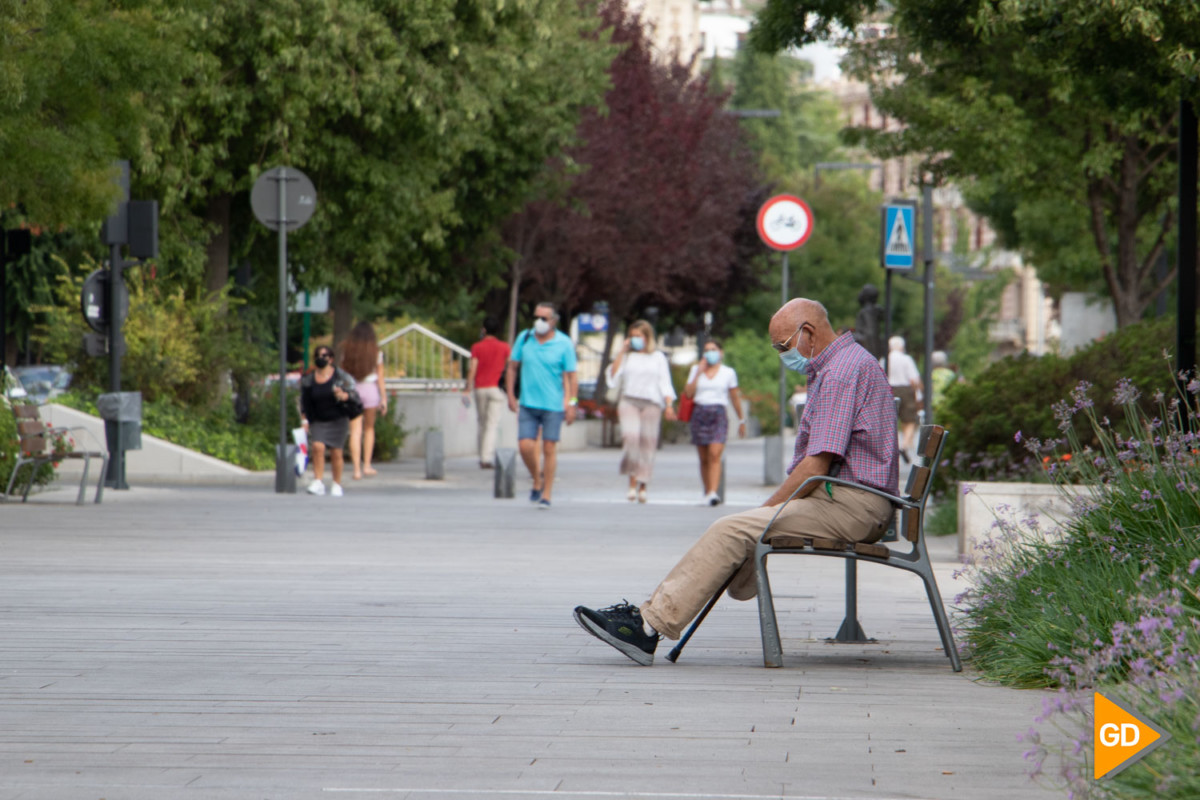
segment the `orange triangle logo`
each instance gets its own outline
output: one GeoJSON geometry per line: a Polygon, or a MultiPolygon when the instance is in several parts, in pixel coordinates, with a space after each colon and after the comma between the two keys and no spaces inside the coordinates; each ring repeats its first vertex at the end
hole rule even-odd
{"type": "Polygon", "coordinates": [[[1171,737],[1158,726],[1096,691],[1094,697],[1094,776],[1096,780],[1114,775],[1141,758],[1171,737]]]}

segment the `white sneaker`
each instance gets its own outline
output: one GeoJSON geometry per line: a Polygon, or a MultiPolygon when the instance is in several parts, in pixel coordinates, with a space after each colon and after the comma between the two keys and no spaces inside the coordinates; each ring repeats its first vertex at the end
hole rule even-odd
{"type": "Polygon", "coordinates": [[[633,502],[637,500],[637,491],[635,487],[630,487],[626,496],[629,502],[633,502]]]}
{"type": "Polygon", "coordinates": [[[712,492],[707,495],[705,499],[707,504],[711,506],[716,506],[720,504],[721,500],[717,492],[712,492]]]}
{"type": "Polygon", "coordinates": [[[314,479],[307,488],[307,493],[318,496],[322,496],[326,494],[325,486],[322,481],[318,479],[314,479]]]}
{"type": "Polygon", "coordinates": [[[330,495],[334,497],[340,497],[344,496],[344,492],[342,486],[336,482],[331,485],[330,495]]]}
{"type": "Polygon", "coordinates": [[[643,485],[638,489],[637,494],[637,499],[639,503],[644,504],[647,502],[647,488],[643,485]]]}

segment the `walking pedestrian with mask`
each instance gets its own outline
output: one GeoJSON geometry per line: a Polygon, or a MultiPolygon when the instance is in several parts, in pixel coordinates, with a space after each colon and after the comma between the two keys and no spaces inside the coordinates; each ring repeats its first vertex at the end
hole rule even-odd
{"type": "Polygon", "coordinates": [[[654,329],[647,320],[638,320],[629,326],[624,346],[606,372],[608,386],[620,386],[620,398],[617,405],[623,444],[620,474],[628,476],[627,500],[647,503],[647,490],[652,474],[663,417],[670,421],[676,418],[673,406],[676,396],[666,355],[657,349],[654,329]]]}
{"type": "Polygon", "coordinates": [[[732,368],[723,363],[723,349],[718,341],[710,338],[704,345],[703,360],[692,367],[684,392],[695,404],[690,425],[692,443],[697,447],[705,504],[715,506],[721,503],[718,487],[720,483],[723,453],[727,439],[728,417],[727,409],[731,404],[739,420],[739,437],[746,436],[746,427],[737,374],[732,368]]]}
{"type": "Polygon", "coordinates": [[[557,466],[557,449],[562,424],[573,424],[576,414],[578,384],[574,344],[568,336],[556,329],[558,316],[552,303],[544,302],[535,307],[533,328],[518,335],[508,363],[505,383],[510,410],[518,414],[518,436],[519,452],[532,478],[530,500],[542,511],[552,507],[552,492],[557,466]],[[513,390],[520,372],[520,398],[513,390]],[[542,440],[542,452],[538,454],[537,443],[539,432],[542,440]]]}

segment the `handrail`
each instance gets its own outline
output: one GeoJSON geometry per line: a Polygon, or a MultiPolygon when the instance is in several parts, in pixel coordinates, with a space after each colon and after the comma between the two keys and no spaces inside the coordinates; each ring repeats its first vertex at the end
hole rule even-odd
{"type": "Polygon", "coordinates": [[[384,361],[385,387],[392,391],[460,391],[466,387],[466,366],[471,356],[469,350],[417,323],[411,323],[383,338],[378,344],[384,361]]]}
{"type": "Polygon", "coordinates": [[[379,341],[379,348],[413,331],[418,332],[452,350],[463,357],[470,358],[470,351],[416,322],[407,325],[379,341]]]}

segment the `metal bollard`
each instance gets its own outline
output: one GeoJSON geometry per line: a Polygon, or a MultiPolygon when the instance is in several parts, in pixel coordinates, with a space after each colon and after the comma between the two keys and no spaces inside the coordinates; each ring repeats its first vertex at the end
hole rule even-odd
{"type": "Polygon", "coordinates": [[[284,445],[280,455],[280,445],[276,444],[277,457],[276,462],[276,493],[296,494],[297,490],[297,475],[295,470],[297,446],[293,444],[284,445]]]}
{"type": "Polygon", "coordinates": [[[432,430],[425,433],[425,454],[426,478],[430,480],[440,480],[444,478],[444,441],[443,432],[439,430],[432,430]]]}
{"type": "Polygon", "coordinates": [[[764,485],[775,486],[782,484],[784,478],[782,461],[783,457],[781,439],[777,436],[769,436],[764,439],[764,471],[763,475],[764,485]]]}
{"type": "Polygon", "coordinates": [[[726,492],[726,460],[723,454],[722,458],[719,483],[717,490],[717,494],[721,504],[725,504],[726,492]]]}
{"type": "Polygon", "coordinates": [[[494,497],[501,499],[512,499],[515,493],[514,487],[516,466],[516,450],[511,448],[498,448],[495,453],[494,497]]]}

